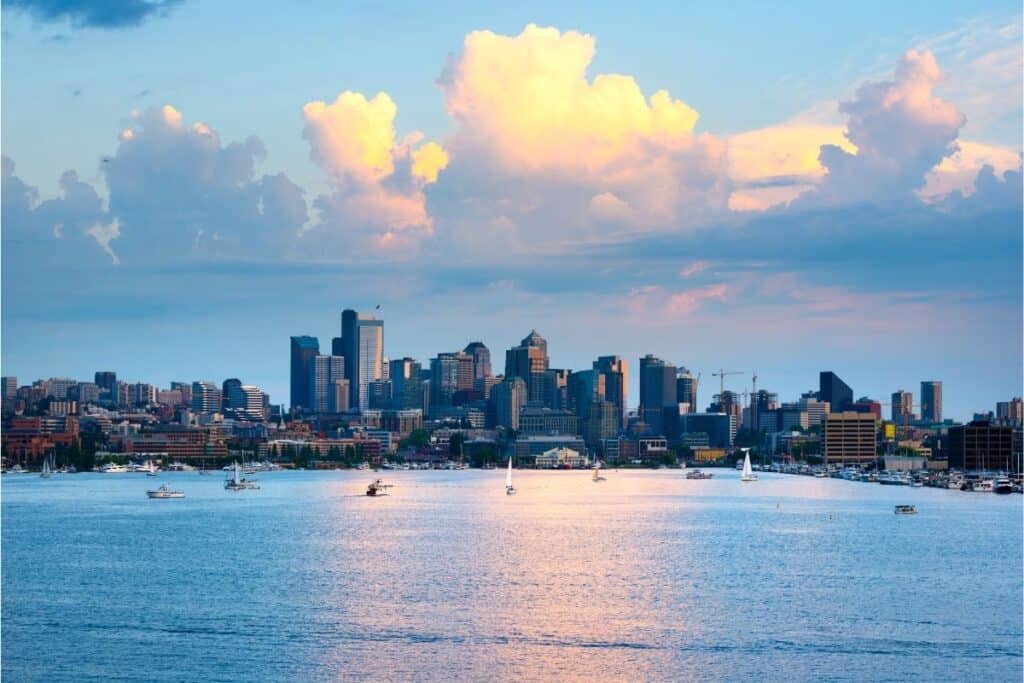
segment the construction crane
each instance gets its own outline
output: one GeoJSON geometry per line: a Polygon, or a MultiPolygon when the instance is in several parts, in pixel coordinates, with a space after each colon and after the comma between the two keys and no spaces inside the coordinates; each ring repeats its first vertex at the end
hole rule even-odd
{"type": "Polygon", "coordinates": [[[724,380],[726,376],[731,375],[735,375],[746,374],[741,371],[728,371],[721,369],[717,372],[712,372],[712,376],[716,376],[720,378],[720,387],[719,400],[721,400],[722,395],[724,392],[724,380]]]}

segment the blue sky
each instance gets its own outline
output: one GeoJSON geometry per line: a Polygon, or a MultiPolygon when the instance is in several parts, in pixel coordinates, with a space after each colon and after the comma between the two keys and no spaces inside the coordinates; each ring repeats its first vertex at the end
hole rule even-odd
{"type": "Polygon", "coordinates": [[[342,308],[384,306],[388,355],[421,358],[483,338],[496,358],[534,327],[548,337],[554,365],[585,368],[598,354],[619,353],[631,361],[650,351],[709,374],[717,366],[759,371],[761,385],[790,398],[815,384],[819,369],[837,370],[858,393],[880,398],[927,378],[945,381],[947,412],[960,419],[1021,392],[1020,77],[1020,3],[862,3],[842,6],[685,3],[584,4],[523,2],[486,10],[478,3],[345,5],[310,2],[287,6],[184,2],[119,16],[93,11],[99,3],[5,2],[3,49],[3,372],[28,379],[115,368],[127,379],[158,382],[239,376],[285,399],[288,335],[310,333],[329,346],[342,308]]]}

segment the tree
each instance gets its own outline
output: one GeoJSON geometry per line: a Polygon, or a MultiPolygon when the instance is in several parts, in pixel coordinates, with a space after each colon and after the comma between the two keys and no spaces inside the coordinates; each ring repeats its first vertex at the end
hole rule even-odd
{"type": "Polygon", "coordinates": [[[451,435],[449,442],[449,456],[453,458],[457,458],[462,457],[465,440],[463,433],[455,433],[451,435]]]}

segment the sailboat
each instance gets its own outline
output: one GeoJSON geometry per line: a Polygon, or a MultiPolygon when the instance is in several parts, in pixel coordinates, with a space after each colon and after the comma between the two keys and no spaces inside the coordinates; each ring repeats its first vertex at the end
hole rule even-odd
{"type": "Polygon", "coordinates": [[[248,489],[259,489],[259,485],[253,480],[246,479],[242,475],[242,470],[236,460],[224,484],[225,489],[229,490],[238,491],[248,489]]]}
{"type": "Polygon", "coordinates": [[[757,477],[753,472],[749,456],[749,451],[746,451],[743,466],[741,481],[747,482],[757,481],[757,477]]]}
{"type": "Polygon", "coordinates": [[[516,493],[516,490],[512,483],[512,458],[510,455],[507,468],[506,485],[505,484],[506,491],[506,495],[512,495],[516,493]]]}
{"type": "Polygon", "coordinates": [[[52,470],[50,463],[50,456],[47,456],[44,461],[40,475],[43,478],[50,478],[52,470]]]}
{"type": "Polygon", "coordinates": [[[600,462],[595,460],[595,464],[592,471],[592,481],[596,483],[598,482],[605,481],[605,477],[600,475],[600,462]]]}

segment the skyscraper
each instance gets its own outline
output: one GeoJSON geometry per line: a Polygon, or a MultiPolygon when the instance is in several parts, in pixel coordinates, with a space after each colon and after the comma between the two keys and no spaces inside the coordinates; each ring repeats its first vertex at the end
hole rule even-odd
{"type": "Polygon", "coordinates": [[[17,378],[13,376],[5,376],[0,379],[0,385],[2,385],[2,398],[7,399],[12,399],[16,397],[17,391],[17,378]]]}
{"type": "Polygon", "coordinates": [[[652,355],[648,354],[640,359],[640,417],[654,435],[666,435],[666,428],[670,431],[674,431],[674,425],[666,424],[667,413],[678,415],[676,396],[676,367],[652,355]]]}
{"type": "Polygon", "coordinates": [[[519,377],[511,377],[492,387],[491,396],[495,406],[496,426],[519,430],[519,420],[520,412],[527,400],[527,387],[525,381],[519,377]]]}
{"type": "Polygon", "coordinates": [[[505,378],[520,377],[526,382],[529,401],[544,402],[545,374],[549,366],[549,361],[547,353],[547,342],[533,329],[530,334],[522,340],[520,345],[506,351],[505,378]]]}
{"type": "Polygon", "coordinates": [[[349,405],[361,411],[369,408],[369,382],[383,378],[383,320],[376,319],[372,314],[360,313],[347,308],[342,314],[342,330],[341,345],[345,362],[345,374],[350,383],[351,400],[349,405]]]}
{"type": "Polygon", "coordinates": [[[437,407],[452,405],[455,392],[472,389],[473,383],[473,357],[465,352],[440,352],[431,362],[431,404],[437,407]]]}
{"type": "Polygon", "coordinates": [[[310,395],[308,401],[309,409],[313,412],[318,413],[339,412],[334,392],[336,383],[345,379],[344,372],[344,357],[329,355],[317,355],[312,360],[309,367],[310,375],[309,379],[310,395]]]}
{"type": "Polygon", "coordinates": [[[605,399],[615,405],[619,416],[619,428],[626,426],[627,413],[627,402],[628,368],[627,361],[616,356],[600,356],[593,364],[592,368],[605,376],[605,399]]]}
{"type": "Polygon", "coordinates": [[[942,421],[942,381],[923,381],[920,386],[921,390],[921,418],[923,422],[930,423],[938,423],[942,421]]]}
{"type": "Polygon", "coordinates": [[[853,390],[832,371],[822,371],[819,375],[819,392],[818,399],[829,403],[832,412],[841,412],[853,403],[853,390]]]}
{"type": "Polygon", "coordinates": [[[697,395],[698,381],[686,367],[680,367],[677,374],[676,383],[676,402],[679,404],[685,404],[685,412],[690,413],[697,413],[697,395]]]}
{"type": "Polygon", "coordinates": [[[116,372],[112,371],[97,371],[94,375],[94,383],[103,391],[111,391],[115,387],[117,380],[116,372]]]}
{"type": "Polygon", "coordinates": [[[394,408],[400,410],[423,409],[422,369],[420,364],[411,358],[405,358],[398,360],[391,360],[390,365],[390,376],[392,384],[392,397],[394,408]]]}
{"type": "Polygon", "coordinates": [[[481,388],[483,384],[479,380],[492,376],[491,361],[490,352],[487,346],[480,341],[475,341],[470,343],[465,347],[464,352],[472,357],[473,361],[473,372],[474,388],[481,388]],[[476,386],[480,383],[480,387],[476,386]]]}
{"type": "Polygon", "coordinates": [[[228,378],[222,384],[222,408],[225,410],[244,407],[243,406],[234,404],[236,400],[240,400],[242,396],[239,390],[242,386],[241,380],[234,378],[228,378]]]}
{"type": "Polygon", "coordinates": [[[289,339],[291,343],[290,354],[291,365],[290,372],[290,405],[293,410],[309,409],[310,388],[309,384],[310,366],[313,360],[319,353],[319,342],[317,338],[309,336],[294,336],[289,339]]]}
{"type": "Polygon", "coordinates": [[[913,419],[913,396],[912,392],[902,390],[898,390],[891,395],[891,418],[894,423],[898,425],[909,424],[913,419]]]}

